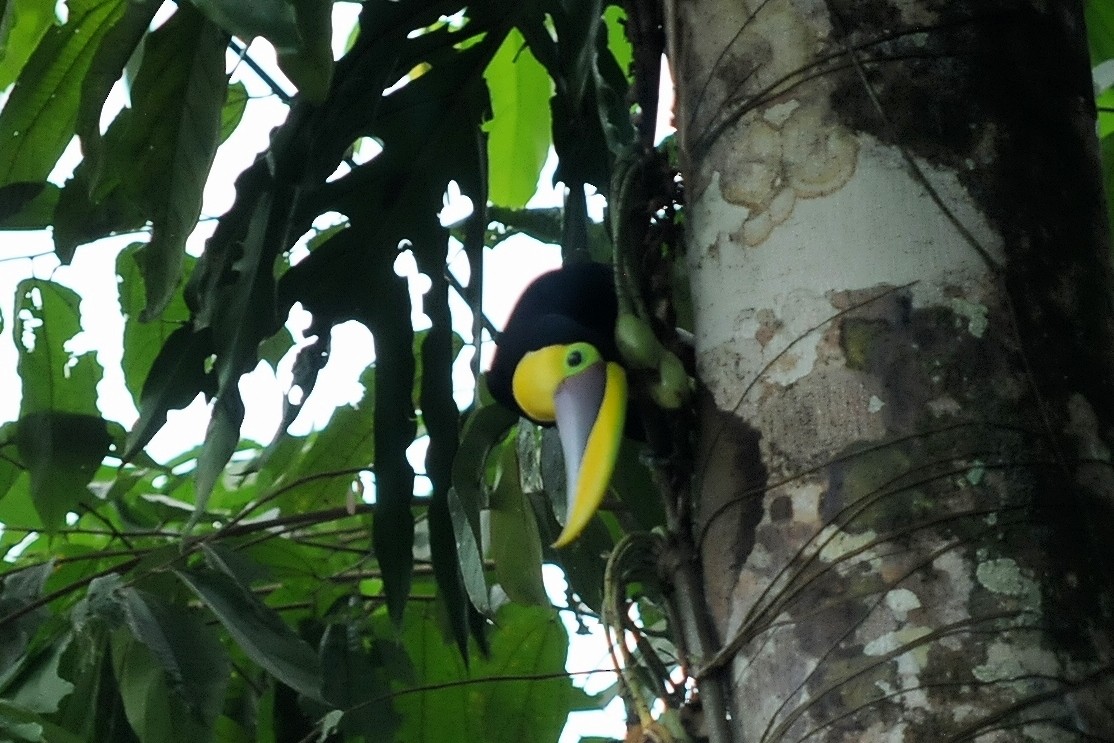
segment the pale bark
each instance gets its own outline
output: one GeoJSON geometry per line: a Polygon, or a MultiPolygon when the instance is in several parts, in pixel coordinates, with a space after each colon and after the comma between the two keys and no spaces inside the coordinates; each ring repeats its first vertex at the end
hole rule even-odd
{"type": "Polygon", "coordinates": [[[1114,480],[1109,463],[1114,421],[1114,307],[1081,8],[1068,0],[685,0],[675,4],[670,47],[678,90],[677,118],[685,166],[699,374],[706,391],[697,469],[698,535],[708,596],[721,638],[732,647],[721,655],[734,701],[736,740],[1038,740],[1114,739],[1114,594],[1110,556],[1114,542],[1114,480]]]}

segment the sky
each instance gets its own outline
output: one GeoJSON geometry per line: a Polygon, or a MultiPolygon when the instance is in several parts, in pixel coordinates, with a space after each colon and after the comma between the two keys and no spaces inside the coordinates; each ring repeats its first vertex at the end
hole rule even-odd
{"type": "MultiPolygon", "coordinates": [[[[121,373],[123,320],[116,293],[115,263],[118,252],[136,240],[135,235],[108,238],[80,247],[70,265],[59,265],[49,232],[4,233],[4,250],[0,260],[0,297],[13,297],[17,282],[29,277],[49,278],[75,290],[81,297],[82,331],[67,348],[75,355],[94,351],[105,373],[97,390],[103,416],[129,427],[139,418],[121,373]]],[[[214,168],[205,190],[201,224],[188,241],[187,251],[198,256],[215,225],[215,218],[230,208],[235,196],[233,181],[266,145],[269,130],[283,121],[288,109],[247,66],[229,54],[232,80],[244,83],[250,96],[244,122],[219,149],[214,168]]],[[[373,359],[372,338],[364,326],[351,322],[334,328],[331,357],[290,432],[300,436],[326,424],[335,407],[359,401],[363,392],[357,378],[373,359]]],[[[560,264],[560,249],[516,236],[485,252],[484,312],[496,327],[502,327],[519,294],[535,276],[560,264]]],[[[300,334],[308,325],[309,315],[297,307],[287,323],[297,343],[279,364],[277,374],[263,362],[240,382],[247,410],[241,436],[261,442],[269,441],[279,426],[284,391],[290,387],[292,363],[298,347],[308,342],[300,334]]],[[[148,446],[148,452],[163,462],[197,445],[203,438],[211,410],[200,397],[185,409],[168,414],[167,424],[148,446]]],[[[10,303],[1,310],[5,321],[0,337],[0,384],[6,393],[0,396],[0,420],[18,419],[20,401],[13,311],[10,303]]],[[[624,737],[622,704],[616,699],[606,711],[573,713],[560,742],[573,743],[583,735],[624,737]]],[[[577,625],[570,615],[562,614],[570,636],[569,671],[609,668],[610,662],[598,624],[590,635],[576,635],[577,625]]],[[[428,279],[418,273],[412,257],[405,252],[396,263],[396,271],[409,280],[417,329],[429,324],[420,311],[422,293],[429,287],[428,279]]],[[[360,5],[337,2],[334,8],[334,52],[341,55],[360,5]]],[[[557,160],[552,152],[541,177],[539,191],[528,206],[560,205],[562,193],[550,184],[557,160]]],[[[474,384],[469,371],[473,350],[466,347],[456,363],[458,405],[469,404],[474,384]]],[[[279,72],[268,43],[257,39],[249,48],[251,55],[291,93],[295,90],[279,72]]],[[[61,186],[79,161],[80,151],[74,140],[49,179],[61,186]]],[[[470,202],[449,192],[441,219],[449,225],[471,212],[470,202]]],[[[457,332],[470,341],[472,324],[464,301],[454,294],[451,301],[457,332]]],[[[545,566],[546,586],[554,603],[564,605],[564,581],[559,568],[545,566]]],[[[102,129],[127,102],[124,86],[118,83],[105,107],[102,129]]],[[[615,676],[607,673],[575,678],[592,694],[611,685],[615,676]]],[[[468,265],[458,246],[450,251],[450,268],[463,285],[468,283],[468,265]]],[[[417,472],[424,468],[424,445],[418,441],[408,453],[417,472]]],[[[484,368],[489,363],[492,345],[488,339],[480,356],[484,368]]],[[[597,220],[603,215],[599,198],[593,202],[597,220]]],[[[295,247],[292,257],[295,261],[309,252],[295,247]]]]}

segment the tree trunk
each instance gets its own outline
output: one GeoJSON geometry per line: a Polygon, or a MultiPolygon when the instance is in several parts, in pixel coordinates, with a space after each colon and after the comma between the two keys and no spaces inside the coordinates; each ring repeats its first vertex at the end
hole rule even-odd
{"type": "Polygon", "coordinates": [[[1114,739],[1114,570],[1114,483],[1110,449],[1114,431],[1114,306],[1082,10],[1073,0],[689,0],[677,3],[669,40],[678,88],[677,120],[685,168],[700,380],[706,390],[697,463],[698,538],[709,601],[724,648],[703,674],[729,684],[736,741],[1027,740],[1114,739]]]}

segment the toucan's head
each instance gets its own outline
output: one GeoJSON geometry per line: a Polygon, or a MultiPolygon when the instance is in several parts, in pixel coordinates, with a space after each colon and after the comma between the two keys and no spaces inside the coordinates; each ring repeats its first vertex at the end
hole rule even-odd
{"type": "Polygon", "coordinates": [[[569,503],[568,520],[553,546],[565,546],[584,530],[605,496],[614,467],[625,424],[627,400],[627,376],[619,363],[614,338],[617,306],[611,267],[599,264],[573,264],[540,276],[523,292],[497,342],[497,349],[488,377],[489,388],[497,401],[542,425],[556,425],[565,459],[569,503]]]}

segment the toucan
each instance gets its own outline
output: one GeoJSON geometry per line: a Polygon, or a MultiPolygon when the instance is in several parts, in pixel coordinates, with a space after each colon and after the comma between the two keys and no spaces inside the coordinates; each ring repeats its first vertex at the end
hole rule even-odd
{"type": "Polygon", "coordinates": [[[523,291],[496,343],[496,351],[487,377],[489,389],[496,401],[538,424],[557,427],[565,461],[569,508],[567,522],[553,546],[565,547],[585,529],[606,494],[624,432],[628,400],[627,379],[615,341],[617,302],[612,267],[600,263],[575,263],[539,276],[523,291]]]}

